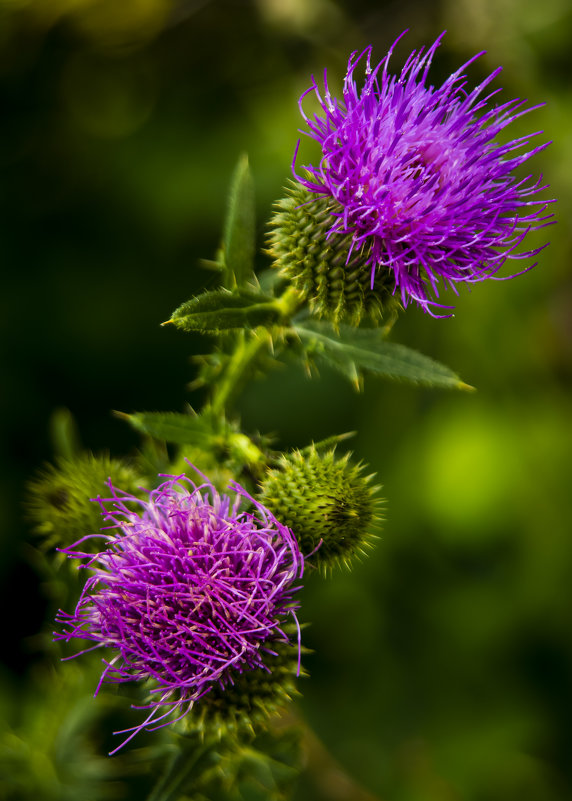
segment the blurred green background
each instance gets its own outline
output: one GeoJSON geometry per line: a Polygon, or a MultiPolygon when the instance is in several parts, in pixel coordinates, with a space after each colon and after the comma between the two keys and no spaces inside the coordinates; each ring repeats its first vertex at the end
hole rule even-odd
{"type": "MultiPolygon", "coordinates": [[[[477,285],[458,299],[455,318],[437,321],[412,308],[398,320],[392,337],[453,367],[479,391],[469,396],[368,380],[362,396],[327,371],[312,383],[296,368],[279,370],[247,390],[240,406],[245,429],[273,432],[283,448],[357,428],[353,451],[379,473],[388,502],[384,535],[372,557],[350,573],[338,573],[328,582],[310,576],[303,601],[310,680],[304,681],[300,710],[335,761],[310,760],[297,789],[298,800],[378,797],[386,801],[562,801],[572,799],[571,474],[572,436],[572,286],[570,271],[572,192],[572,6],[568,0],[403,0],[396,2],[348,0],[0,0],[0,203],[2,366],[0,425],[2,429],[0,579],[2,619],[2,710],[11,706],[14,727],[39,695],[35,670],[42,659],[36,635],[45,624],[47,603],[29,559],[28,533],[22,521],[26,479],[52,454],[47,423],[55,407],[68,407],[76,417],[87,449],[132,452],[139,439],[109,411],[178,409],[201,400],[184,389],[195,373],[189,358],[203,343],[158,324],[180,303],[213,279],[198,263],[217,249],[231,172],[241,151],[248,151],[257,187],[260,245],[272,206],[287,178],[300,124],[296,99],[325,65],[339,88],[350,51],[372,43],[378,60],[403,28],[411,30],[393,58],[397,70],[410,50],[448,31],[433,67],[434,84],[479,50],[488,51],[469,71],[472,84],[502,63],[503,98],[518,96],[547,105],[513,125],[511,137],[542,128],[554,143],[530,165],[550,183],[558,222],[533,241],[552,240],[533,271],[515,281],[477,285]],[[345,774],[358,778],[364,792],[348,784],[345,774]]],[[[117,797],[129,797],[127,785],[116,784],[117,797]]]]}

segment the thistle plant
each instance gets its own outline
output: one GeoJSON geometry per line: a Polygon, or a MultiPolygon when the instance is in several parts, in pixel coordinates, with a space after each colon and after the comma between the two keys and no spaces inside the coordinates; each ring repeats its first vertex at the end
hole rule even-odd
{"type": "Polygon", "coordinates": [[[341,569],[355,566],[378,541],[383,499],[366,466],[343,450],[344,432],[282,452],[267,434],[245,430],[235,407],[243,387],[278,361],[300,363],[311,372],[322,363],[334,368],[360,390],[367,374],[452,389],[472,389],[451,369],[390,339],[394,319],[413,302],[433,316],[446,317],[451,305],[441,302],[442,291],[500,276],[506,262],[525,259],[525,272],[542,247],[524,245],[528,233],[551,223],[540,180],[520,177],[518,169],[547,145],[532,145],[532,134],[501,142],[498,138],[515,119],[533,110],[518,99],[496,103],[495,71],[472,90],[464,73],[473,58],[436,88],[429,83],[429,69],[441,37],[425,51],[411,53],[398,76],[388,70],[394,47],[373,67],[371,47],[350,57],[341,97],[333,97],[325,75],[322,89],[315,79],[300,100],[303,124],[322,150],[318,164],[298,167],[295,147],[294,177],[275,206],[265,241],[269,267],[256,275],[253,184],[246,156],[240,159],[233,178],[222,244],[211,266],[220,284],[184,302],[164,324],[210,335],[214,348],[198,357],[194,388],[203,388],[205,401],[199,411],[117,413],[142,436],[141,451],[128,463],[82,453],[59,461],[31,483],[29,506],[35,527],[86,575],[83,588],[70,606],[57,612],[55,638],[65,660],[93,651],[102,655],[93,689],[99,695],[110,685],[132,687],[136,717],[110,752],[120,758],[148,731],[163,745],[149,801],[213,797],[223,788],[227,798],[240,799],[246,749],[253,776],[264,765],[264,798],[286,799],[289,786],[275,773],[277,743],[287,744],[281,765],[294,778],[302,723],[276,729],[276,716],[290,707],[305,671],[303,570],[334,582],[341,569]],[[302,104],[314,92],[320,112],[310,117],[302,104]]]}

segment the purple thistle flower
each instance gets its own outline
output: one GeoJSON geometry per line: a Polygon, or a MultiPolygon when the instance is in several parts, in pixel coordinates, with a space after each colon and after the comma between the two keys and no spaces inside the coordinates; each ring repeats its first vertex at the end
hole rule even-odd
{"type": "Polygon", "coordinates": [[[538,107],[523,108],[526,101],[516,99],[491,107],[490,100],[500,89],[483,96],[485,90],[502,69],[498,68],[471,91],[462,71],[483,53],[474,56],[437,88],[426,84],[429,67],[444,34],[426,51],[412,52],[398,77],[388,73],[388,63],[397,40],[377,67],[371,68],[371,47],[350,57],[341,100],[332,97],[325,72],[323,97],[315,79],[300,99],[300,111],[310,131],[305,133],[318,142],[323,152],[318,166],[306,165],[306,176],[295,178],[311,192],[337,200],[327,236],[351,234],[352,242],[348,257],[364,248],[366,268],[370,268],[372,290],[378,272],[391,272],[404,307],[412,299],[431,314],[431,306],[450,308],[430,299],[430,291],[438,298],[440,282],[457,292],[456,284],[477,282],[496,275],[507,259],[526,259],[534,256],[546,245],[524,252],[517,252],[527,233],[545,226],[552,215],[543,215],[550,201],[531,198],[545,187],[538,181],[517,178],[512,172],[548,144],[543,144],[521,152],[539,131],[502,144],[494,140],[512,121],[538,107]],[[303,97],[314,91],[323,112],[310,118],[302,109],[303,97]],[[359,92],[354,73],[365,55],[365,84],[359,92]]]}
{"type": "MultiPolygon", "coordinates": [[[[55,638],[59,640],[86,639],[96,643],[90,650],[105,646],[116,652],[106,663],[95,694],[104,681],[119,682],[153,679],[150,693],[149,716],[137,726],[124,731],[132,732],[125,742],[146,727],[157,728],[184,717],[200,698],[216,686],[223,689],[243,672],[265,667],[265,655],[274,655],[273,644],[289,641],[282,626],[291,615],[299,631],[293,598],[303,571],[303,559],[293,534],[237,483],[230,484],[235,498],[219,494],[208,481],[197,487],[185,475],[168,479],[143,501],[116,489],[109,482],[112,498],[98,500],[113,532],[90,535],[64,551],[68,556],[88,559],[83,566],[95,571],[88,579],[73,615],[60,611],[56,620],[67,628],[55,638]],[[107,548],[94,556],[75,549],[83,540],[102,536],[107,548]],[[238,511],[243,500],[254,506],[253,513],[238,511]],[[139,511],[132,510],[134,504],[143,508],[139,511]]],[[[301,644],[298,636],[298,673],[301,644]]]]}

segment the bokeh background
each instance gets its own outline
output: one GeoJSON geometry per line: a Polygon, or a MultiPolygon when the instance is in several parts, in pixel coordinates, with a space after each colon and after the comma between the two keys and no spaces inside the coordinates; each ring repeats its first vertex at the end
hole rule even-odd
{"type": "MultiPolygon", "coordinates": [[[[178,409],[201,400],[185,389],[195,372],[189,358],[203,343],[158,324],[181,302],[213,280],[198,264],[217,249],[231,172],[241,152],[248,152],[256,183],[260,244],[271,208],[286,181],[300,123],[296,99],[325,65],[338,87],[350,52],[371,43],[379,60],[402,29],[411,29],[393,58],[397,69],[409,51],[448,30],[432,70],[435,83],[476,52],[488,51],[469,71],[474,84],[501,63],[504,98],[516,96],[547,104],[513,126],[511,136],[542,129],[553,144],[530,165],[550,183],[558,222],[533,241],[552,240],[533,271],[513,282],[488,282],[460,295],[454,319],[435,320],[412,308],[398,320],[392,337],[453,367],[478,393],[449,393],[367,379],[362,396],[326,370],[313,382],[295,368],[280,369],[247,390],[240,406],[245,429],[274,432],[281,447],[297,446],[342,431],[359,430],[351,447],[378,472],[388,503],[384,534],[371,558],[349,573],[337,573],[327,582],[310,578],[304,597],[309,672],[299,709],[318,737],[298,786],[296,799],[370,798],[395,801],[560,801],[572,798],[572,642],[570,616],[572,577],[572,283],[570,279],[572,190],[572,6],[568,0],[399,0],[48,0],[0,0],[0,232],[2,356],[0,396],[2,536],[0,547],[2,682],[0,707],[15,732],[42,693],[36,667],[43,659],[36,634],[44,628],[48,603],[30,559],[29,534],[23,521],[25,482],[51,455],[49,418],[59,406],[72,410],[86,448],[119,454],[132,452],[139,440],[111,411],[178,409]]],[[[131,798],[128,784],[115,783],[117,797],[131,798]]],[[[46,714],[33,735],[41,741],[46,714]]],[[[38,769],[31,745],[30,771],[38,769]]]]}

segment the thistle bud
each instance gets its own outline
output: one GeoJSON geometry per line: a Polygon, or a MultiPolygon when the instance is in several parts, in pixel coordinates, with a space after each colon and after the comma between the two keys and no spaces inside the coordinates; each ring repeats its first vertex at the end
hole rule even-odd
{"type": "MultiPolygon", "coordinates": [[[[286,624],[283,631],[292,642],[278,641],[272,643],[271,650],[264,657],[264,666],[257,669],[236,674],[232,681],[223,688],[217,685],[200,700],[190,715],[183,719],[183,728],[200,731],[205,735],[221,738],[227,735],[241,735],[254,733],[266,724],[268,719],[276,715],[285,708],[292,699],[300,694],[297,688],[297,677],[307,675],[299,663],[300,654],[296,643],[297,633],[293,624],[286,624]]],[[[305,653],[308,649],[302,647],[300,652],[305,653]]]]}
{"type": "Polygon", "coordinates": [[[326,570],[339,563],[349,566],[353,557],[362,554],[370,547],[375,536],[372,531],[379,519],[378,508],[381,501],[376,497],[379,487],[370,486],[373,475],[363,476],[363,464],[351,464],[349,453],[336,460],[333,450],[321,455],[313,446],[309,453],[295,452],[282,458],[278,466],[269,470],[260,488],[260,500],[286,525],[291,529],[298,540],[302,553],[307,555],[315,551],[311,562],[326,570]]]}
{"type": "Polygon", "coordinates": [[[299,183],[293,183],[286,196],[277,202],[275,212],[270,222],[269,250],[275,265],[308,302],[311,312],[321,318],[329,319],[334,325],[344,322],[357,326],[365,317],[377,325],[383,316],[395,314],[399,306],[392,294],[395,283],[389,271],[379,271],[373,289],[371,283],[371,270],[365,266],[370,254],[371,246],[357,246],[351,234],[341,234],[331,230],[337,214],[343,212],[342,206],[333,198],[312,193],[299,183]]]}
{"type": "Polygon", "coordinates": [[[142,481],[128,463],[103,455],[83,454],[77,457],[59,459],[56,465],[48,464],[28,485],[27,511],[29,519],[36,534],[44,537],[44,547],[67,546],[86,535],[98,531],[102,525],[101,508],[91,500],[106,490],[106,482],[111,479],[134,491],[142,481]]]}

